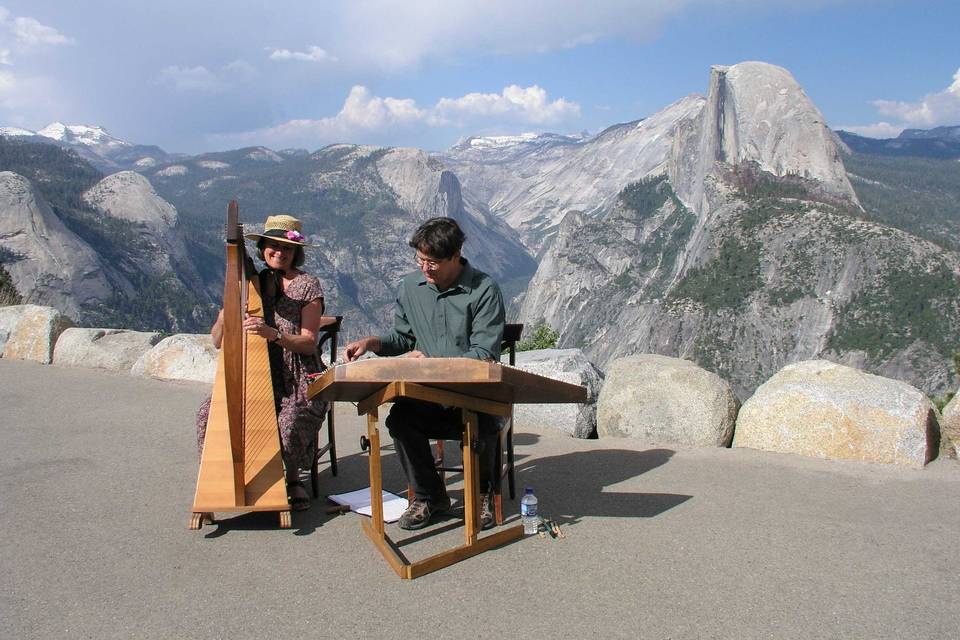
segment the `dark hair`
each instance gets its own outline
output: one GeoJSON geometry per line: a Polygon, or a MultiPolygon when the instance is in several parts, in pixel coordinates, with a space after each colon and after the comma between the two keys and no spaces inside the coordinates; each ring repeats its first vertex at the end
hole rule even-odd
{"type": "Polygon", "coordinates": [[[416,230],[409,242],[409,246],[424,253],[429,257],[439,259],[448,259],[461,250],[463,244],[466,238],[462,230],[454,219],[447,217],[435,217],[427,220],[416,230]]]}
{"type": "MultiPolygon", "coordinates": [[[[305,254],[302,246],[291,244],[293,243],[285,243],[296,247],[294,256],[291,267],[298,268],[304,264],[305,258],[305,254]]],[[[263,262],[265,262],[265,258],[263,253],[263,249],[266,241],[269,238],[261,237],[257,240],[256,246],[258,258],[263,262]]]]}

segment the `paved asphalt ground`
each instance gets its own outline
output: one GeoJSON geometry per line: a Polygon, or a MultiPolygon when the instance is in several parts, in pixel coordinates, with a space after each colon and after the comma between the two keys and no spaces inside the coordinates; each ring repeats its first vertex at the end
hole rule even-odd
{"type": "MultiPolygon", "coordinates": [[[[244,514],[194,532],[187,529],[197,467],[193,414],[207,390],[201,385],[163,382],[93,371],[0,360],[0,474],[2,478],[0,570],[0,638],[459,638],[479,633],[486,638],[960,638],[960,463],[938,460],[921,471],[817,460],[745,450],[673,449],[626,441],[578,441],[555,433],[519,433],[517,449],[519,485],[535,485],[543,513],[564,522],[565,539],[527,538],[410,582],[399,580],[360,531],[357,514],[327,516],[322,502],[294,518],[294,529],[278,530],[273,514],[244,514]]],[[[338,408],[341,471],[335,479],[324,465],[322,491],[332,493],[366,486],[366,460],[357,443],[363,425],[347,404],[338,408]]],[[[462,540],[460,528],[403,547],[413,559],[462,540]]],[[[403,491],[397,461],[385,450],[386,488],[403,491]]]]}

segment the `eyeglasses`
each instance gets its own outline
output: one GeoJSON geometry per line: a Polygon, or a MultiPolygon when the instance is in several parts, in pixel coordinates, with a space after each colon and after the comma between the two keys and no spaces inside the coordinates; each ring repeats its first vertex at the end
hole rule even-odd
{"type": "Polygon", "coordinates": [[[419,267],[424,268],[435,269],[439,267],[441,263],[448,261],[451,258],[447,258],[440,260],[435,260],[431,259],[423,258],[419,255],[415,255],[415,260],[419,267]]]}

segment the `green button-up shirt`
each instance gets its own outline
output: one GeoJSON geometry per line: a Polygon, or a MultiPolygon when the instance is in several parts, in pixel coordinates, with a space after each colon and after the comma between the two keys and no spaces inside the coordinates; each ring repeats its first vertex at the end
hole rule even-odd
{"type": "Polygon", "coordinates": [[[465,259],[461,259],[463,268],[459,277],[447,290],[440,291],[418,271],[405,276],[400,286],[396,302],[394,329],[392,333],[379,336],[381,345],[378,355],[393,356],[419,349],[426,357],[461,357],[498,361],[504,329],[505,311],[501,292],[496,282],[488,275],[472,267],[465,259]]]}

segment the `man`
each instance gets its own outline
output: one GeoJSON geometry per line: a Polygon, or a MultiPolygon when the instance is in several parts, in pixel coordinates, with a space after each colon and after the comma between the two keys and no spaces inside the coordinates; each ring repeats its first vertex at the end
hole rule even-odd
{"type": "MultiPolygon", "coordinates": [[[[427,220],[416,231],[409,242],[420,270],[408,275],[402,280],[397,297],[393,332],[380,336],[368,336],[345,346],[345,358],[351,362],[368,351],[387,356],[405,354],[409,357],[460,357],[498,361],[504,328],[505,311],[501,291],[494,280],[471,265],[460,253],[466,236],[452,218],[439,217],[427,220]]],[[[394,404],[385,423],[394,442],[405,474],[414,491],[415,499],[399,520],[402,529],[419,529],[428,525],[432,516],[450,509],[450,500],[435,465],[429,438],[460,439],[463,430],[460,409],[404,398],[394,404]]],[[[499,421],[493,416],[479,413],[479,474],[481,493],[480,524],[485,529],[493,525],[489,494],[499,421]]]]}

